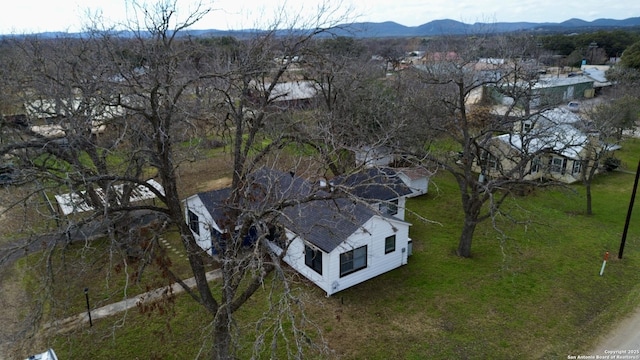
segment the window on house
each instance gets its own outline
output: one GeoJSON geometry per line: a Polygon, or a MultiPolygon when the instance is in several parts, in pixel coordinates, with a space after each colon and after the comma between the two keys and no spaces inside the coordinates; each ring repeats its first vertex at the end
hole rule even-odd
{"type": "Polygon", "coordinates": [[[499,169],[500,163],[497,157],[493,155],[487,151],[485,151],[482,156],[482,159],[487,169],[491,170],[491,169],[495,170],[499,169]]]}
{"type": "Polygon", "coordinates": [[[395,251],[396,245],[396,236],[394,235],[390,236],[385,238],[385,254],[387,254],[395,251]]]}
{"type": "Polygon", "coordinates": [[[398,199],[395,199],[395,200],[384,202],[379,205],[379,209],[381,213],[388,215],[396,215],[398,212],[398,199]]]}
{"type": "Polygon", "coordinates": [[[498,170],[499,169],[499,165],[500,163],[497,157],[489,153],[487,155],[487,168],[490,169],[498,170]]]}
{"type": "Polygon", "coordinates": [[[188,210],[188,216],[189,226],[193,233],[197,235],[200,235],[200,231],[199,220],[198,216],[190,210],[188,210]]]}
{"type": "Polygon", "coordinates": [[[582,169],[582,161],[576,160],[573,161],[572,174],[574,175],[578,175],[581,173],[582,169]]]}
{"type": "Polygon", "coordinates": [[[322,251],[314,249],[307,245],[305,245],[305,264],[322,276],[322,251]]]}
{"type": "Polygon", "coordinates": [[[566,167],[566,159],[557,157],[554,157],[550,159],[550,172],[564,174],[566,167]]]}
{"type": "Polygon", "coordinates": [[[541,170],[540,169],[541,165],[541,161],[539,157],[536,157],[532,160],[531,165],[531,173],[536,173],[541,170]]]}
{"type": "Polygon", "coordinates": [[[352,273],[367,267],[367,247],[366,245],[359,248],[340,254],[340,275],[341,277],[352,273]]]}
{"type": "Polygon", "coordinates": [[[269,228],[269,232],[267,235],[267,239],[275,244],[282,249],[285,249],[287,245],[287,238],[285,234],[284,228],[280,226],[270,226],[269,228]]]}
{"type": "Polygon", "coordinates": [[[533,125],[531,121],[524,121],[520,124],[522,125],[521,130],[522,133],[526,133],[533,129],[533,125]]]}

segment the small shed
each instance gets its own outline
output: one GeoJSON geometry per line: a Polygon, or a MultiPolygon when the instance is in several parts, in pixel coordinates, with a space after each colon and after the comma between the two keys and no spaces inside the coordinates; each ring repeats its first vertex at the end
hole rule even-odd
{"type": "Polygon", "coordinates": [[[406,197],[414,197],[425,194],[428,192],[429,181],[432,174],[430,171],[423,167],[413,167],[409,168],[404,168],[396,169],[397,175],[406,185],[411,191],[411,194],[406,195],[406,197]]]}

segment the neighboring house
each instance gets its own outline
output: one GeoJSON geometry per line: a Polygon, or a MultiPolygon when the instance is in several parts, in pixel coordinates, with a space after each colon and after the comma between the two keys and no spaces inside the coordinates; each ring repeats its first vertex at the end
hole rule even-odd
{"type": "Polygon", "coordinates": [[[589,151],[600,151],[604,148],[611,151],[615,150],[620,147],[602,143],[599,139],[599,134],[587,131],[585,125],[580,116],[564,108],[554,108],[535,115],[528,119],[516,123],[513,132],[493,137],[489,150],[485,152],[480,160],[481,166],[476,162],[475,170],[489,177],[521,177],[526,180],[548,179],[568,183],[572,183],[582,179],[582,167],[586,159],[591,158],[589,151]],[[522,159],[530,159],[526,166],[515,171],[516,165],[522,159]]]}
{"type": "MultiPolygon", "coordinates": [[[[278,83],[275,84],[271,92],[269,99],[272,107],[284,109],[297,108],[306,108],[310,106],[313,100],[317,95],[319,90],[319,86],[315,82],[307,80],[300,80],[278,83]]],[[[257,82],[251,82],[254,89],[252,93],[254,100],[259,102],[262,95],[271,85],[270,83],[260,84],[257,82]]]]}
{"type": "Polygon", "coordinates": [[[596,91],[596,93],[603,88],[612,86],[612,83],[608,80],[606,76],[606,72],[611,68],[609,65],[582,65],[581,68],[582,73],[587,77],[593,80],[594,82],[593,86],[596,91]]]}
{"type": "Polygon", "coordinates": [[[98,99],[73,99],[70,101],[66,100],[46,99],[39,99],[29,102],[25,102],[24,107],[27,115],[31,120],[40,119],[52,119],[74,115],[81,115],[95,121],[103,121],[112,119],[118,117],[124,116],[125,112],[123,107],[119,105],[104,104],[98,99]]]}
{"type": "Polygon", "coordinates": [[[354,151],[356,166],[372,167],[387,166],[391,164],[394,160],[394,156],[389,148],[383,146],[377,147],[363,146],[354,151]]]}
{"type": "Polygon", "coordinates": [[[52,348],[49,348],[48,350],[44,352],[39,354],[31,355],[26,359],[24,360],[58,360],[58,358],[55,352],[52,348]]]}
{"type": "Polygon", "coordinates": [[[102,133],[106,130],[105,122],[114,118],[124,116],[125,112],[123,107],[118,105],[100,104],[99,100],[89,99],[89,103],[82,102],[80,99],[66,100],[40,99],[29,102],[25,102],[24,107],[27,119],[32,122],[36,122],[41,125],[30,125],[30,130],[42,136],[49,138],[58,138],[63,137],[69,132],[78,131],[63,120],[70,116],[74,116],[87,121],[91,124],[91,133],[95,135],[102,133]]]}
{"type": "MultiPolygon", "coordinates": [[[[529,108],[534,108],[559,105],[573,100],[592,97],[594,96],[594,80],[583,75],[571,77],[556,77],[550,76],[542,77],[534,82],[529,82],[523,81],[517,85],[530,93],[529,102],[529,108]]],[[[486,90],[488,95],[499,104],[508,105],[512,104],[515,100],[511,97],[505,94],[499,87],[489,86],[486,90]]],[[[518,99],[520,103],[524,99],[518,99]]],[[[519,104],[523,106],[527,104],[519,104]]]]}
{"type": "MultiPolygon", "coordinates": [[[[281,215],[277,220],[282,228],[281,235],[270,239],[270,246],[277,253],[283,256],[283,260],[294,269],[325,291],[328,296],[396,268],[407,263],[411,248],[409,233],[410,224],[399,218],[385,214],[364,203],[334,194],[319,188],[295,175],[262,168],[252,179],[252,183],[265,191],[250,204],[244,204],[243,209],[256,212],[263,206],[268,207],[268,202],[289,199],[296,204],[282,210],[281,215]]],[[[216,254],[217,243],[222,236],[226,210],[225,203],[231,193],[228,188],[193,195],[185,200],[185,215],[199,246],[210,254],[216,254]]],[[[252,239],[245,239],[246,244],[250,244],[252,239]]]]}
{"type": "Polygon", "coordinates": [[[531,107],[535,107],[552,105],[556,105],[567,102],[571,100],[580,99],[594,96],[593,90],[594,80],[584,76],[581,75],[573,77],[557,77],[549,76],[540,78],[538,82],[532,87],[532,102],[531,107]]]}
{"type": "MultiPolygon", "coordinates": [[[[96,188],[95,192],[101,202],[101,204],[94,204],[86,191],[54,195],[61,212],[66,215],[96,210],[96,205],[100,208],[105,207],[108,196],[103,188],[96,188]]],[[[164,190],[162,185],[153,179],[146,180],[146,185],[137,185],[130,191],[128,201],[132,203],[146,200],[155,199],[157,195],[149,188],[154,188],[159,193],[164,195],[164,190]]],[[[119,204],[124,196],[124,186],[121,184],[117,184],[106,190],[112,192],[119,204]]]]}
{"type": "Polygon", "coordinates": [[[506,59],[498,58],[480,58],[477,62],[469,65],[475,74],[475,80],[479,83],[487,83],[496,82],[503,78],[504,74],[509,72],[513,66],[506,64],[508,63],[506,59]]]}

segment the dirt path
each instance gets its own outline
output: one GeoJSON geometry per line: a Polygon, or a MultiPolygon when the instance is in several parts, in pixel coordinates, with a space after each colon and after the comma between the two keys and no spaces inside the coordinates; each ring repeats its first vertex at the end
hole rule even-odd
{"type": "MultiPolygon", "coordinates": [[[[170,294],[174,295],[186,291],[179,283],[175,283],[170,286],[156,289],[127,299],[91,310],[91,320],[94,321],[123,312],[144,304],[152,303],[170,294]]],[[[72,330],[82,325],[89,323],[89,315],[84,311],[83,313],[45,325],[42,330],[53,332],[64,332],[72,330]]],[[[220,270],[214,270],[206,273],[206,277],[208,281],[219,279],[221,276],[220,270]]],[[[195,278],[190,278],[183,281],[190,289],[196,286],[195,278]]]]}

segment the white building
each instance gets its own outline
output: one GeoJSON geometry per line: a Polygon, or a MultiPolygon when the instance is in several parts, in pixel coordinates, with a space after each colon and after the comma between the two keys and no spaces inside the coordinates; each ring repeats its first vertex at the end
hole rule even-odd
{"type": "MultiPolygon", "coordinates": [[[[285,200],[294,204],[281,210],[279,222],[284,232],[270,242],[270,248],[277,254],[282,255],[285,262],[326,292],[328,296],[406,264],[411,251],[410,224],[404,221],[404,195],[412,193],[407,189],[397,193],[393,199],[366,199],[359,201],[314,188],[310,183],[292,174],[263,169],[250,180],[260,189],[261,197],[243,206],[255,214],[285,200]],[[398,205],[386,207],[387,211],[379,211],[381,203],[398,205]],[[311,194],[316,194],[314,200],[310,200],[311,194]]],[[[199,246],[210,254],[215,255],[220,249],[220,240],[226,231],[220,224],[225,222],[226,202],[230,194],[229,188],[196,194],[185,200],[185,215],[199,246]]],[[[255,239],[248,237],[242,241],[248,246],[252,246],[255,239]]]]}

